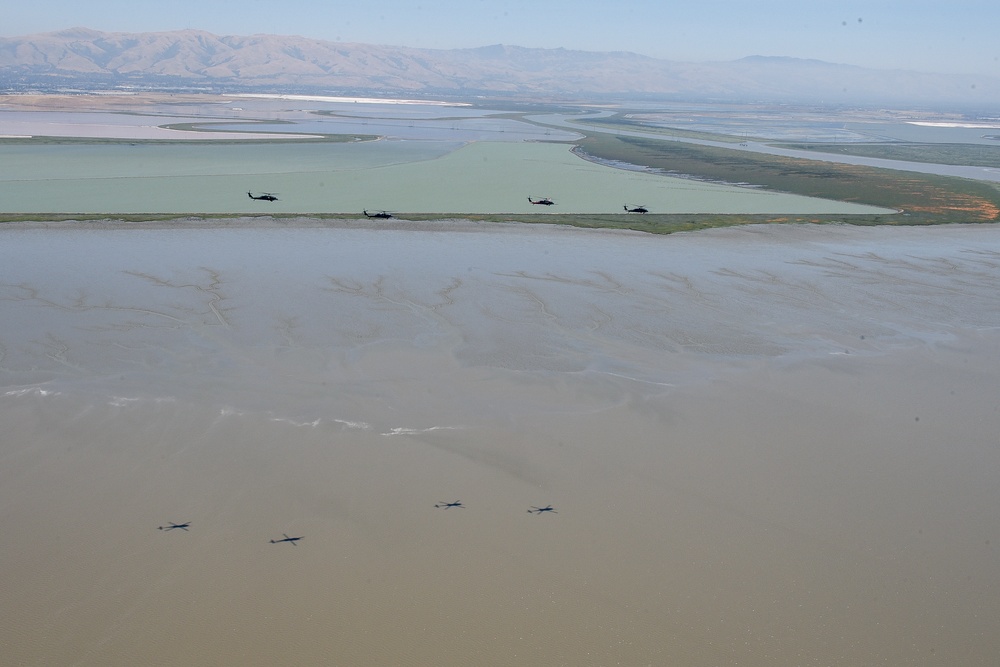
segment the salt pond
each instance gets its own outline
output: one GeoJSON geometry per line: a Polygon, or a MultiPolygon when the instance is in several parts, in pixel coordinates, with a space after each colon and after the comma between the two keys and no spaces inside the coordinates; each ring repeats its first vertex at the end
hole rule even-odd
{"type": "Polygon", "coordinates": [[[541,207],[530,205],[528,197],[549,197],[557,201],[550,213],[621,213],[625,204],[642,204],[657,213],[705,213],[842,214],[887,212],[879,208],[611,168],[583,160],[572,153],[568,144],[510,142],[378,141],[353,143],[179,144],[0,145],[0,210],[5,212],[92,213],[360,213],[364,208],[416,213],[538,213],[541,207]],[[251,201],[246,191],[278,193],[278,202],[251,201]]]}

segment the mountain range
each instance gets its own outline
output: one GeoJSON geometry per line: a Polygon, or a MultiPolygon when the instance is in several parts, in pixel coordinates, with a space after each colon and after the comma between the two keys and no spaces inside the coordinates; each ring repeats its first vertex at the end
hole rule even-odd
{"type": "Polygon", "coordinates": [[[656,59],[633,53],[531,48],[503,45],[444,50],[334,42],[280,35],[220,36],[197,30],[136,33],[109,33],[83,28],[0,39],[0,89],[18,90],[72,87],[89,89],[122,86],[161,88],[205,87],[216,89],[388,93],[418,95],[497,95],[557,98],[598,96],[757,102],[856,104],[941,104],[983,107],[1000,103],[1000,78],[873,69],[798,58],[754,56],[726,62],[684,62],[656,59]]]}

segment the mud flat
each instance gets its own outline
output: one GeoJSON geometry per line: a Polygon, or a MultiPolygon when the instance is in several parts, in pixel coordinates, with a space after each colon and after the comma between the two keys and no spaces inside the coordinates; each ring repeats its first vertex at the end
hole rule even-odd
{"type": "Polygon", "coordinates": [[[994,287],[1000,279],[1000,228],[990,226],[915,228],[756,226],[659,237],[634,233],[449,221],[422,229],[269,223],[251,225],[0,225],[0,501],[6,538],[0,553],[6,584],[0,639],[10,664],[272,664],[431,665],[504,664],[989,664],[1000,651],[1000,552],[996,387],[1000,378],[1000,322],[994,287]],[[529,515],[528,508],[550,504],[557,514],[529,515]],[[297,546],[269,541],[303,535],[297,546]],[[191,521],[190,530],[156,528],[191,521]],[[460,499],[465,508],[434,508],[460,499]]]}

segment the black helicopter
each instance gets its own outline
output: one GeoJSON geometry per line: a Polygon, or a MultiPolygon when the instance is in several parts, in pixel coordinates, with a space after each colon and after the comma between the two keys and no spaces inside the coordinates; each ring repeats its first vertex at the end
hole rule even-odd
{"type": "Polygon", "coordinates": [[[558,513],[554,510],[552,505],[548,505],[544,507],[537,507],[533,506],[526,512],[534,514],[539,515],[543,513],[558,513]]]}
{"type": "Polygon", "coordinates": [[[272,202],[278,200],[278,197],[271,193],[264,193],[259,196],[255,196],[248,190],[248,196],[253,200],[260,200],[272,202]]]}
{"type": "Polygon", "coordinates": [[[366,210],[363,210],[364,215],[368,218],[383,219],[390,219],[394,216],[392,214],[386,211],[382,211],[370,213],[366,210]]]}
{"type": "Polygon", "coordinates": [[[528,200],[531,204],[538,205],[551,206],[555,204],[555,202],[549,198],[545,197],[537,199],[532,199],[529,195],[528,200]]]}
{"type": "Polygon", "coordinates": [[[187,531],[191,524],[191,521],[180,524],[177,524],[173,522],[168,522],[171,524],[168,526],[159,526],[158,529],[162,531],[168,531],[176,529],[181,529],[187,531]]]}
{"type": "Polygon", "coordinates": [[[641,205],[630,208],[629,206],[625,205],[624,208],[627,213],[638,213],[643,214],[648,213],[648,209],[641,205]]]}
{"type": "Polygon", "coordinates": [[[436,508],[441,508],[445,509],[454,508],[465,508],[464,504],[460,501],[448,502],[443,501],[433,506],[436,508]]]}
{"type": "Polygon", "coordinates": [[[304,536],[294,537],[290,537],[286,534],[283,534],[285,538],[277,540],[270,540],[270,544],[275,544],[287,542],[293,546],[297,546],[296,542],[304,538],[304,536]]]}

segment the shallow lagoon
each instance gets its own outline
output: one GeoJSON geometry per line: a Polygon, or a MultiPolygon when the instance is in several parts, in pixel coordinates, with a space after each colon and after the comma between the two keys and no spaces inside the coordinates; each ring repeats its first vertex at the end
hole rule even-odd
{"type": "Polygon", "coordinates": [[[565,144],[525,142],[420,142],[384,140],[352,143],[176,144],[0,145],[0,210],[5,212],[90,213],[360,213],[363,209],[418,213],[621,213],[625,204],[641,204],[658,213],[880,213],[885,209],[611,168],[580,159],[565,144]],[[246,191],[277,193],[278,202],[251,201],[246,191]],[[552,197],[557,206],[544,208],[529,204],[527,197],[552,197]]]}
{"type": "Polygon", "coordinates": [[[887,228],[761,226],[663,237],[543,226],[423,223],[420,231],[390,222],[311,228],[245,220],[196,229],[183,222],[144,226],[3,225],[0,229],[0,502],[8,535],[0,554],[7,585],[0,639],[11,664],[662,664],[711,665],[842,664],[989,664],[996,655],[1000,553],[996,387],[1000,377],[995,286],[1000,279],[1000,229],[994,226],[887,228]],[[190,532],[156,530],[169,521],[193,521],[190,532]],[[550,502],[559,514],[533,517],[526,509],[550,502]],[[306,537],[297,547],[267,542],[284,534],[306,537]],[[436,510],[433,504],[457,499],[466,509],[436,510]]]}

